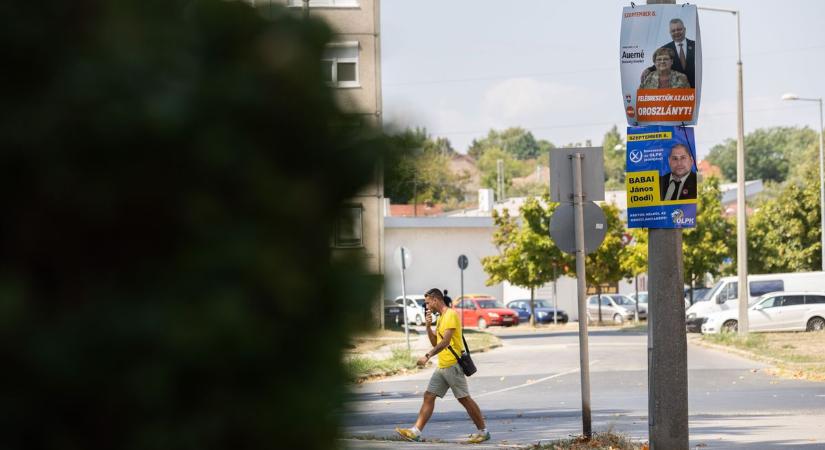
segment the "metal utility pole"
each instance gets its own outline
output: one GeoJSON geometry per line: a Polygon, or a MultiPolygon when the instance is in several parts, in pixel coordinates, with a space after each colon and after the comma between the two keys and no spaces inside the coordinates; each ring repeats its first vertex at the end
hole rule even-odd
{"type": "Polygon", "coordinates": [[[575,214],[576,256],[577,287],[579,324],[580,358],[581,380],[583,435],[588,438],[592,437],[590,390],[588,329],[586,302],[585,304],[586,286],[585,266],[586,256],[584,238],[583,198],[582,185],[582,154],[578,153],[573,155],[574,199],[575,214]]]}
{"type": "Polygon", "coordinates": [[[747,279],[747,245],[745,183],[744,115],[743,110],[743,66],[741,56],[741,42],[740,11],[717,8],[698,7],[699,10],[728,13],[735,15],[737,20],[737,49],[738,53],[737,66],[737,258],[739,311],[738,318],[738,334],[747,335],[749,327],[748,312],[749,293],[747,279]]]}
{"type": "Polygon", "coordinates": [[[783,95],[782,100],[814,101],[819,103],[819,171],[820,193],[820,212],[821,224],[820,228],[821,238],[821,268],[825,273],[825,161],[825,152],[823,149],[823,140],[825,140],[825,122],[823,122],[823,98],[804,98],[792,93],[783,95]]]}
{"type": "Polygon", "coordinates": [[[503,193],[504,178],[503,167],[503,160],[498,158],[497,163],[497,178],[498,202],[504,202],[503,193]]]}
{"type": "MultiPolygon", "coordinates": [[[[682,229],[649,229],[649,262],[648,357],[649,435],[651,450],[689,450],[687,373],[687,350],[683,285],[682,229]]],[[[648,0],[647,4],[675,4],[675,0],[648,0]]]]}
{"type": "Polygon", "coordinates": [[[406,262],[407,256],[405,247],[400,247],[400,267],[401,271],[402,293],[402,306],[405,335],[408,352],[411,352],[411,348],[409,336],[409,322],[407,308],[407,304],[408,300],[406,296],[405,279],[406,262]]]}

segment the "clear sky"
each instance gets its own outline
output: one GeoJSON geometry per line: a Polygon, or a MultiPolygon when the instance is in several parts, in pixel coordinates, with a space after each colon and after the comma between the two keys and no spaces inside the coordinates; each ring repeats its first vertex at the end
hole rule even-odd
{"type": "MultiPolygon", "coordinates": [[[[458,152],[465,152],[472,139],[483,137],[489,129],[521,126],[559,146],[588,139],[600,146],[604,133],[615,124],[624,136],[627,124],[624,116],[619,73],[619,38],[622,8],[631,3],[608,0],[581,1],[569,0],[381,0],[383,102],[386,124],[401,126],[423,126],[434,136],[449,138],[458,152]]],[[[825,1],[819,0],[716,0],[699,6],[741,10],[742,56],[744,71],[744,116],[746,133],[758,128],[774,126],[808,126],[818,131],[819,113],[817,103],[780,101],[782,94],[792,92],[804,97],[825,97],[825,1]]],[[[703,51],[703,84],[699,119],[695,131],[699,157],[704,157],[711,147],[736,136],[736,20],[733,14],[698,11],[703,51]]]]}

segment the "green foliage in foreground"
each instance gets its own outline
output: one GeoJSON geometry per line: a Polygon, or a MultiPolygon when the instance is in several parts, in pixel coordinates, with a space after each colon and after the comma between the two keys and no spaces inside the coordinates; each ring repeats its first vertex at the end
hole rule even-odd
{"type": "Polygon", "coordinates": [[[0,227],[0,349],[3,365],[2,449],[331,449],[336,443],[346,378],[341,356],[349,335],[366,322],[380,279],[365,276],[360,259],[344,255],[333,263],[328,242],[340,205],[373,180],[376,165],[385,153],[385,144],[357,119],[342,114],[321,76],[321,55],[332,34],[324,24],[273,5],[266,20],[246,2],[215,0],[48,0],[3,4],[4,69],[0,75],[1,137],[0,176],[3,216],[0,227]],[[334,310],[335,320],[322,320],[334,310]]]}

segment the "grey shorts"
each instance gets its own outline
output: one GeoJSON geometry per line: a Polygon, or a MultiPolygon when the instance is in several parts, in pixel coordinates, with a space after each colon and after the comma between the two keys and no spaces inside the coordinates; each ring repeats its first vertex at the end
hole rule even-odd
{"type": "Polygon", "coordinates": [[[442,399],[450,387],[456,399],[470,396],[466,377],[457,363],[449,367],[445,368],[437,368],[431,378],[427,390],[442,399]]]}

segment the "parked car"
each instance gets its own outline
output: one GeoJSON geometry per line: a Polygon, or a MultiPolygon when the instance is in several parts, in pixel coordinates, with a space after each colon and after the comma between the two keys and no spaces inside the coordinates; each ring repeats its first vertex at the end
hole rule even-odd
{"type": "MultiPolygon", "coordinates": [[[[635,318],[635,311],[636,305],[634,300],[624,295],[618,294],[601,294],[601,308],[602,320],[610,320],[617,324],[621,324],[626,320],[631,320],[635,318]]],[[[587,310],[589,320],[598,320],[599,316],[599,304],[597,295],[593,295],[587,298],[587,310]]],[[[647,316],[647,308],[639,304],[639,318],[644,320],[647,316]]]]}
{"type": "MultiPolygon", "coordinates": [[[[780,273],[776,274],[748,275],[748,301],[750,306],[764,294],[777,292],[802,291],[816,292],[825,291],[825,273],[819,272],[780,273]]],[[[696,302],[686,311],[686,326],[688,331],[701,331],[701,326],[705,317],[714,312],[729,310],[738,311],[738,276],[722,277],[713,287],[705,300],[696,302]]]]}
{"type": "Polygon", "coordinates": [[[388,300],[384,300],[384,321],[386,325],[400,326],[403,322],[403,313],[402,306],[398,304],[393,300],[386,299],[388,300]]]}
{"type": "Polygon", "coordinates": [[[455,304],[456,311],[458,312],[464,326],[475,326],[481,329],[496,325],[507,326],[517,325],[519,322],[519,317],[516,311],[506,308],[503,303],[493,297],[485,295],[465,295],[464,297],[460,297],[455,304]]]}
{"type": "MultiPolygon", "coordinates": [[[[695,287],[693,290],[693,303],[700,301],[710,292],[711,288],[701,287],[695,287]]],[[[685,289],[685,302],[686,308],[692,304],[690,301],[690,289],[689,287],[685,289]]]]}
{"type": "MultiPolygon", "coordinates": [[[[420,326],[425,323],[425,302],[423,294],[407,294],[407,319],[409,323],[420,326]]],[[[395,303],[400,306],[404,303],[401,295],[395,298],[395,303]]]]}
{"type": "MultiPolygon", "coordinates": [[[[748,331],[825,331],[825,292],[777,292],[764,295],[748,308],[748,331]]],[[[701,328],[702,333],[735,332],[738,328],[738,310],[730,309],[709,314],[704,319],[701,328]]]]}
{"type": "MultiPolygon", "coordinates": [[[[645,310],[649,310],[648,299],[649,296],[648,291],[641,291],[638,293],[640,309],[643,306],[645,310]]],[[[636,292],[628,295],[629,298],[636,301],[636,292]]],[[[688,298],[684,299],[685,308],[687,309],[690,305],[688,298]]]]}
{"type": "MultiPolygon", "coordinates": [[[[553,323],[555,316],[558,323],[566,323],[569,319],[567,314],[562,310],[556,311],[551,302],[544,299],[534,299],[534,304],[537,323],[553,323]]],[[[529,322],[531,316],[530,305],[530,299],[521,299],[508,302],[507,307],[517,312],[520,322],[529,322]]]]}

